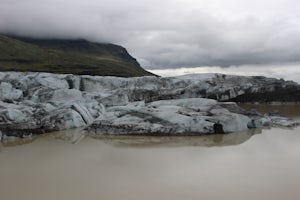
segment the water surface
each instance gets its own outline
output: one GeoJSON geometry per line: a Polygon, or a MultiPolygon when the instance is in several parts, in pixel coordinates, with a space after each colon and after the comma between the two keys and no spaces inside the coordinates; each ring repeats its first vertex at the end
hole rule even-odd
{"type": "MultiPolygon", "coordinates": [[[[250,132],[197,137],[83,137],[77,130],[57,133],[28,140],[8,142],[1,144],[0,161],[0,190],[1,200],[54,200],[78,200],[85,199],[94,200],[105,199],[140,200],[169,199],[242,200],[262,199],[267,200],[295,200],[300,198],[300,175],[299,171],[300,161],[300,127],[293,129],[283,129],[277,128],[258,130],[254,130],[250,132]]],[[[272,107],[295,119],[300,120],[300,105],[286,105],[272,107]]],[[[267,111],[271,108],[263,105],[258,105],[259,109],[267,111]]],[[[249,108],[254,106],[244,105],[249,108]]]]}

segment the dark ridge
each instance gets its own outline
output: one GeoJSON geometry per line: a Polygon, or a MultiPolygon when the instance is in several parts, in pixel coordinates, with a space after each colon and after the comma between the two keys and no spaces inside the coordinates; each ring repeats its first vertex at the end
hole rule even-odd
{"type": "Polygon", "coordinates": [[[0,35],[0,71],[22,71],[45,72],[68,74],[89,75],[111,76],[128,77],[153,75],[152,73],[148,72],[141,67],[135,58],[130,55],[125,48],[117,45],[91,42],[81,39],[69,39],[39,39],[15,36],[0,35]]]}
{"type": "Polygon", "coordinates": [[[100,43],[90,42],[86,40],[82,39],[37,39],[25,37],[15,36],[11,36],[12,38],[28,43],[34,44],[41,47],[54,49],[58,49],[64,51],[70,51],[74,52],[87,53],[93,55],[97,55],[117,57],[123,60],[124,61],[133,63],[137,64],[137,63],[136,59],[131,56],[124,47],[117,45],[109,43],[100,43]]]}

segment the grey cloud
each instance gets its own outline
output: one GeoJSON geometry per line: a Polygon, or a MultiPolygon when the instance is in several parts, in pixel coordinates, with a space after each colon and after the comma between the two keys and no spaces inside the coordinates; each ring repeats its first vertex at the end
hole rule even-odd
{"type": "Polygon", "coordinates": [[[263,1],[253,0],[246,0],[241,3],[237,0],[224,1],[210,0],[201,0],[197,1],[187,0],[183,1],[177,0],[153,1],[143,0],[88,0],[82,1],[66,0],[62,1],[56,0],[25,0],[21,1],[11,0],[0,0],[0,32],[9,33],[15,33],[27,36],[66,38],[85,38],[92,41],[117,43],[126,47],[133,56],[137,58],[143,66],[150,69],[206,66],[224,66],[254,64],[281,63],[296,62],[300,61],[300,16],[296,13],[300,13],[300,3],[294,0],[263,1]]]}

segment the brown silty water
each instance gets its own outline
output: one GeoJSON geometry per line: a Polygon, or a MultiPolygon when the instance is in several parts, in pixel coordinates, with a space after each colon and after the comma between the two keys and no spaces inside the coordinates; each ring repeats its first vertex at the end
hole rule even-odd
{"type": "MultiPolygon", "coordinates": [[[[161,199],[197,199],[214,200],[218,199],[243,200],[253,199],[276,200],[294,200],[300,198],[300,175],[299,171],[300,161],[300,127],[292,129],[273,128],[240,133],[194,137],[84,137],[74,130],[46,135],[29,140],[21,140],[2,143],[0,155],[0,190],[1,200],[35,200],[39,199],[48,200],[58,199],[71,200],[121,199],[125,200],[142,199],[148,200],[161,199]]],[[[275,109],[294,119],[300,120],[300,105],[241,105],[248,109],[255,107],[259,110],[265,112],[275,109]]]]}

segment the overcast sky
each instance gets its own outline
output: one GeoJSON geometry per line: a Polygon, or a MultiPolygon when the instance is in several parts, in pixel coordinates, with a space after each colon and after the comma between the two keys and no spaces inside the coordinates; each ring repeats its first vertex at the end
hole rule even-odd
{"type": "Polygon", "coordinates": [[[0,0],[0,32],[11,32],[23,35],[45,37],[76,38],[83,38],[94,41],[116,43],[125,46],[131,54],[138,59],[142,66],[148,69],[179,68],[184,67],[216,66],[225,67],[232,66],[285,64],[300,62],[300,0],[150,0],[21,0],[0,0]]]}

